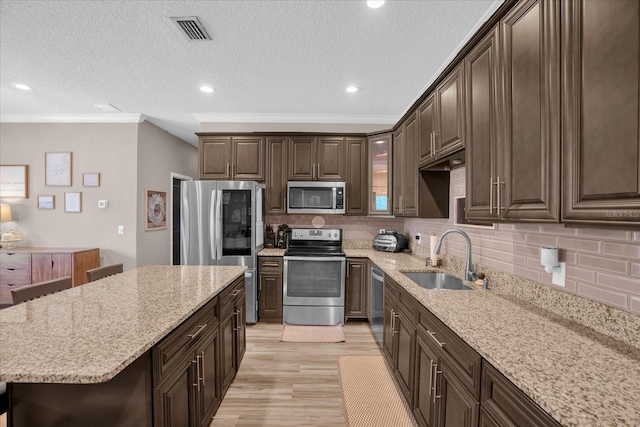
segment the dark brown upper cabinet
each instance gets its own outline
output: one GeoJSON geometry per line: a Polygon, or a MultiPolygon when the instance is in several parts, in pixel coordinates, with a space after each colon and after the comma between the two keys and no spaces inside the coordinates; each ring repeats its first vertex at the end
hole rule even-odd
{"type": "Polygon", "coordinates": [[[392,215],[392,173],[393,169],[392,158],[392,141],[393,135],[390,133],[374,136],[368,138],[368,169],[369,173],[368,196],[368,215],[392,215]]]}
{"type": "Polygon", "coordinates": [[[345,181],[345,139],[337,137],[317,137],[297,136],[290,138],[289,147],[289,167],[288,179],[308,181],[316,180],[323,181],[345,181]]]}
{"type": "Polygon", "coordinates": [[[466,118],[466,200],[466,218],[498,220],[497,209],[494,209],[493,184],[498,168],[500,144],[498,119],[500,115],[498,87],[498,28],[496,27],[466,56],[465,61],[466,109],[467,113],[466,118]]]}
{"type": "Polygon", "coordinates": [[[465,58],[467,103],[466,156],[467,160],[466,217],[473,220],[559,222],[560,166],[559,15],[559,1],[524,0],[516,4],[499,23],[499,28],[490,32],[465,58]]]}
{"type": "Polygon", "coordinates": [[[413,112],[394,133],[393,152],[394,156],[393,163],[393,212],[395,216],[414,217],[418,217],[418,205],[419,201],[418,190],[419,177],[418,166],[417,148],[418,130],[417,114],[413,112]]]}
{"type": "Polygon", "coordinates": [[[264,138],[247,136],[230,137],[208,136],[199,136],[199,159],[200,163],[199,174],[199,179],[228,180],[243,180],[264,181],[265,177],[264,170],[264,151],[265,143],[264,138]]]}
{"type": "Polygon", "coordinates": [[[286,214],[287,176],[287,154],[288,138],[283,137],[266,138],[266,171],[265,194],[265,212],[269,214],[286,214]]]}
{"type": "Polygon", "coordinates": [[[346,147],[347,155],[346,161],[347,165],[346,170],[346,215],[367,215],[367,140],[363,138],[346,138],[346,147]]]}
{"type": "Polygon", "coordinates": [[[422,167],[434,164],[464,148],[464,64],[461,63],[437,86],[433,94],[426,99],[417,109],[419,124],[419,146],[420,166],[422,167]]]}
{"type": "Polygon", "coordinates": [[[636,226],[640,225],[640,97],[640,3],[636,0],[604,1],[564,0],[562,21],[563,52],[562,75],[564,88],[562,100],[563,112],[562,130],[563,142],[563,221],[636,226]]]}

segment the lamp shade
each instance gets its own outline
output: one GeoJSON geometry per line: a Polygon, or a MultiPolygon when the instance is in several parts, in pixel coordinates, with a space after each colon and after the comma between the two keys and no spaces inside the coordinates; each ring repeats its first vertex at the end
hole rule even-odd
{"type": "Polygon", "coordinates": [[[10,205],[8,204],[0,204],[0,222],[11,221],[12,221],[12,217],[10,205]]]}

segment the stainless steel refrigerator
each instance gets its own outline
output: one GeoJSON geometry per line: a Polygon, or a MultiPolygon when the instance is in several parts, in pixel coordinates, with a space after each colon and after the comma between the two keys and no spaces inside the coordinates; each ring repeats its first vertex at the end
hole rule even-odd
{"type": "Polygon", "coordinates": [[[263,248],[264,216],[263,202],[264,186],[255,182],[245,181],[182,181],[181,186],[181,264],[195,265],[248,266],[245,275],[246,299],[246,314],[248,323],[256,323],[258,310],[257,279],[257,253],[263,248]]]}

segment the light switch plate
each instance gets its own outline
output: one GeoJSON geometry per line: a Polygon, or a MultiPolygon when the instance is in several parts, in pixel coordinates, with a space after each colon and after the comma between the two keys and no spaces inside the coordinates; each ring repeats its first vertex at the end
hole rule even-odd
{"type": "Polygon", "coordinates": [[[124,225],[119,225],[118,228],[118,234],[121,235],[125,234],[125,229],[124,225]]]}

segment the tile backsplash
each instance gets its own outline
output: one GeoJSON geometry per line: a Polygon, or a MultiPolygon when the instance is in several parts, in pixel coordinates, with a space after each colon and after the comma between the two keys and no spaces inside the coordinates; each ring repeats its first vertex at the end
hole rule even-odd
{"type": "MultiPolygon", "coordinates": [[[[559,289],[618,308],[640,314],[640,232],[614,229],[594,228],[573,228],[558,224],[497,224],[492,228],[459,227],[470,236],[474,262],[559,289]],[[562,288],[552,284],[552,275],[545,272],[539,261],[540,246],[558,246],[560,262],[566,262],[566,287],[562,288]]],[[[416,248],[415,234],[422,233],[422,245],[428,245],[430,234],[441,235],[444,230],[454,227],[454,219],[384,218],[353,216],[325,215],[325,227],[343,228],[343,238],[349,240],[372,240],[380,228],[404,232],[416,252],[428,252],[428,247],[416,248]]],[[[451,234],[445,239],[442,252],[462,258],[466,258],[466,241],[461,235],[451,234]]],[[[451,213],[454,198],[465,196],[465,167],[452,170],[450,183],[451,213]]],[[[291,227],[311,227],[312,215],[268,216],[265,221],[270,224],[286,223],[291,227]]]]}

